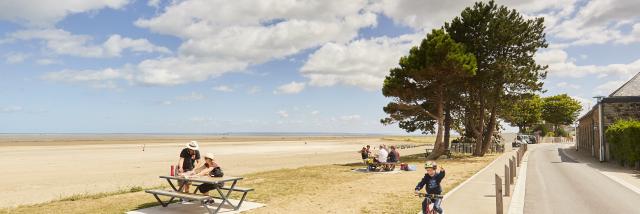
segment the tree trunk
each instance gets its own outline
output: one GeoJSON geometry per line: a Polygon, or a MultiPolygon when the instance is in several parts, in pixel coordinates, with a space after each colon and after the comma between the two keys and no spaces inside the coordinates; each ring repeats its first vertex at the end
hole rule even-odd
{"type": "Polygon", "coordinates": [[[486,131],[484,134],[483,142],[482,151],[480,156],[483,156],[490,149],[493,144],[493,135],[495,131],[496,127],[496,121],[497,119],[496,114],[497,108],[498,107],[494,106],[491,111],[491,113],[486,131]]]}
{"type": "Polygon", "coordinates": [[[436,114],[437,118],[435,118],[437,122],[437,130],[436,139],[434,144],[434,148],[432,152],[427,158],[427,159],[431,160],[435,160],[437,159],[444,154],[443,131],[444,133],[444,102],[443,91],[444,87],[442,86],[438,97],[436,101],[436,114]]]}
{"type": "Polygon", "coordinates": [[[450,147],[450,133],[452,120],[451,115],[451,111],[449,107],[445,110],[444,129],[444,144],[445,150],[449,149],[450,147]]]}
{"type": "Polygon", "coordinates": [[[483,156],[482,150],[483,144],[483,133],[485,129],[485,124],[484,120],[485,114],[484,107],[485,109],[485,102],[483,97],[481,93],[480,96],[480,105],[478,109],[477,110],[479,118],[476,126],[475,135],[476,147],[473,155],[476,156],[483,156]]]}

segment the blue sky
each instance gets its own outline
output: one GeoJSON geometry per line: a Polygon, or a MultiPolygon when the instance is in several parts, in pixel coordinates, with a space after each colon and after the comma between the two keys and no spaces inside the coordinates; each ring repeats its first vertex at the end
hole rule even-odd
{"type": "MultiPolygon", "coordinates": [[[[355,0],[346,2],[330,1],[231,1],[196,0],[172,1],[87,0],[78,2],[42,1],[35,2],[7,0],[0,4],[0,133],[136,132],[198,132],[308,132],[405,133],[394,126],[382,126],[379,121],[384,115],[382,108],[389,100],[381,95],[380,86],[387,71],[429,31],[457,15],[474,1],[443,2],[434,0],[422,1],[355,0]]],[[[638,14],[640,3],[634,1],[612,0],[608,1],[543,0],[539,1],[498,1],[527,15],[545,17],[550,47],[539,52],[536,57],[539,63],[551,66],[545,83],[546,95],[566,93],[581,101],[585,107],[592,105],[594,95],[607,95],[640,70],[640,24],[638,14]]]]}

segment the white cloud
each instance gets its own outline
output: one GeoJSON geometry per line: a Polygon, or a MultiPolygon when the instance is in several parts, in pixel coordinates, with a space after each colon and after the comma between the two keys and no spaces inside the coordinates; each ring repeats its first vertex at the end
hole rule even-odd
{"type": "Polygon", "coordinates": [[[151,7],[158,8],[161,2],[161,0],[148,0],[147,3],[147,5],[151,7]]]}
{"type": "Polygon", "coordinates": [[[17,31],[8,35],[8,41],[25,40],[44,40],[47,48],[55,53],[74,56],[99,58],[110,57],[119,57],[123,51],[128,50],[135,52],[146,52],[171,53],[167,48],[153,45],[147,39],[134,39],[123,37],[117,34],[111,35],[103,44],[97,45],[92,44],[90,36],[84,35],[75,35],[69,32],[59,29],[32,29],[17,31]]]}
{"type": "MultiPolygon", "coordinates": [[[[419,1],[411,0],[378,0],[370,7],[374,11],[378,11],[393,19],[397,23],[405,25],[419,30],[437,28],[443,25],[444,21],[449,21],[456,16],[459,16],[462,10],[466,7],[472,7],[476,0],[443,1],[439,0],[423,0],[419,1]]],[[[555,14],[567,14],[573,11],[573,5],[577,0],[539,0],[535,1],[525,0],[500,0],[496,2],[500,5],[503,4],[511,8],[527,14],[537,14],[544,11],[543,15],[554,17],[555,14]]]]}
{"type": "Polygon", "coordinates": [[[286,112],[288,111],[283,110],[279,110],[281,111],[275,112],[282,118],[288,118],[289,116],[290,115],[286,112]]]}
{"type": "Polygon", "coordinates": [[[303,90],[304,90],[306,84],[293,81],[291,83],[285,84],[278,87],[273,93],[276,94],[295,94],[299,93],[303,90]]]}
{"type": "Polygon", "coordinates": [[[627,81],[623,80],[613,80],[601,84],[597,86],[594,90],[594,95],[598,95],[607,96],[620,87],[627,81]]]}
{"type": "Polygon", "coordinates": [[[203,94],[195,92],[191,92],[190,94],[177,97],[176,99],[186,101],[195,101],[202,100],[206,97],[203,94]]]}
{"type": "Polygon", "coordinates": [[[173,102],[169,100],[164,100],[166,101],[161,101],[160,104],[165,105],[172,105],[173,103],[173,102]]]}
{"type": "Polygon", "coordinates": [[[123,37],[117,34],[111,36],[104,42],[103,46],[107,56],[120,56],[122,51],[128,49],[135,52],[145,52],[150,53],[154,52],[163,53],[167,54],[172,52],[170,50],[164,47],[155,46],[146,39],[134,39],[123,37]]]}
{"type": "Polygon", "coordinates": [[[248,66],[276,59],[282,59],[306,49],[320,46],[328,42],[344,43],[356,37],[359,29],[376,24],[376,14],[363,10],[368,3],[364,0],[346,1],[279,1],[275,0],[263,1],[232,1],[189,0],[191,1],[177,1],[164,8],[163,13],[155,17],[137,20],[136,25],[158,33],[180,37],[184,41],[179,47],[177,56],[143,62],[137,67],[145,67],[139,71],[145,76],[139,80],[148,84],[163,85],[174,85],[203,80],[221,75],[225,73],[243,70],[248,66]],[[199,63],[200,69],[184,68],[199,63]]]}
{"type": "Polygon", "coordinates": [[[317,110],[311,111],[311,114],[314,115],[314,116],[319,114],[320,112],[317,110]]]}
{"type": "Polygon", "coordinates": [[[107,68],[102,70],[66,70],[55,72],[50,72],[43,75],[42,74],[42,78],[46,80],[58,82],[77,83],[88,83],[91,87],[95,88],[108,89],[117,89],[119,88],[116,81],[124,79],[125,80],[131,79],[130,75],[119,70],[110,68],[107,68]]]}
{"type": "Polygon", "coordinates": [[[21,63],[26,60],[29,56],[28,54],[20,53],[9,53],[5,55],[5,62],[9,64],[14,64],[21,63]]]}
{"type": "Polygon", "coordinates": [[[557,87],[567,89],[578,89],[581,87],[578,85],[573,84],[566,82],[560,82],[556,84],[557,87]]]}
{"type": "Polygon", "coordinates": [[[44,59],[40,59],[36,60],[36,63],[40,65],[48,65],[57,64],[61,64],[63,63],[59,61],[54,59],[46,58],[42,58],[44,59]]]}
{"type": "Polygon", "coordinates": [[[232,87],[225,85],[221,85],[214,87],[213,90],[223,92],[232,92],[234,91],[232,87]]]}
{"type": "Polygon", "coordinates": [[[20,106],[9,106],[1,108],[0,107],[0,112],[6,113],[10,113],[22,111],[24,109],[20,106]]]}
{"type": "Polygon", "coordinates": [[[369,90],[376,90],[381,88],[384,78],[388,73],[391,68],[396,67],[401,56],[406,55],[411,47],[417,44],[423,37],[421,33],[404,35],[392,38],[386,37],[381,37],[355,40],[347,44],[328,43],[312,54],[300,71],[304,76],[310,79],[310,85],[315,86],[332,86],[338,84],[350,85],[355,86],[369,90]]]}
{"type": "Polygon", "coordinates": [[[560,49],[546,49],[548,50],[539,51],[535,57],[536,61],[540,64],[549,65],[549,69],[548,71],[550,76],[565,77],[583,77],[589,75],[596,75],[600,76],[604,75],[609,76],[614,76],[622,78],[627,78],[640,71],[640,59],[637,60],[628,64],[624,64],[594,65],[576,65],[573,59],[568,58],[568,54],[564,51],[560,49]]]}
{"type": "Polygon", "coordinates": [[[119,9],[129,3],[129,0],[81,0],[69,1],[47,0],[5,0],[0,2],[0,20],[6,20],[25,24],[31,26],[51,26],[62,19],[66,16],[72,14],[82,13],[90,11],[96,11],[105,8],[119,9]]]}
{"type": "Polygon", "coordinates": [[[627,44],[633,42],[637,42],[640,30],[637,29],[638,24],[635,24],[640,16],[637,11],[640,11],[640,1],[618,0],[604,0],[600,1],[589,1],[583,6],[579,8],[575,16],[562,21],[556,26],[548,30],[550,34],[559,38],[567,41],[572,45],[602,44],[611,42],[627,44]],[[633,25],[633,30],[629,33],[624,33],[626,27],[633,25]]]}

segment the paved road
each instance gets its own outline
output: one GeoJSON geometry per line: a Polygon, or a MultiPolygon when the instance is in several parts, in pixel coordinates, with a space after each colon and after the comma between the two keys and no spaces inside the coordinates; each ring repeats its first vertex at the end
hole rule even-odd
{"type": "Polygon", "coordinates": [[[577,162],[564,155],[559,149],[567,145],[555,144],[541,144],[531,146],[528,162],[524,213],[579,213],[583,214],[594,213],[623,213],[640,214],[640,195],[628,189],[595,170],[587,164],[577,162]]]}

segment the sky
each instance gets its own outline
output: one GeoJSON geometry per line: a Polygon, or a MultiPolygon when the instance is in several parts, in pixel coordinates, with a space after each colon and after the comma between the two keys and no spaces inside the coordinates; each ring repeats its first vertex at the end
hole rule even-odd
{"type": "MultiPolygon", "coordinates": [[[[258,1],[184,0],[0,0],[0,133],[212,133],[235,132],[323,132],[401,134],[406,133],[395,125],[384,126],[378,121],[386,116],[381,108],[391,100],[381,94],[381,85],[390,68],[429,32],[456,16],[475,1],[407,0],[262,0],[258,1]]],[[[583,112],[595,102],[592,97],[611,93],[640,70],[640,0],[607,0],[591,1],[571,0],[497,1],[530,17],[544,17],[549,48],[539,50],[535,57],[538,63],[549,65],[548,75],[544,82],[545,96],[566,93],[580,101],[585,107],[583,112]]]]}

